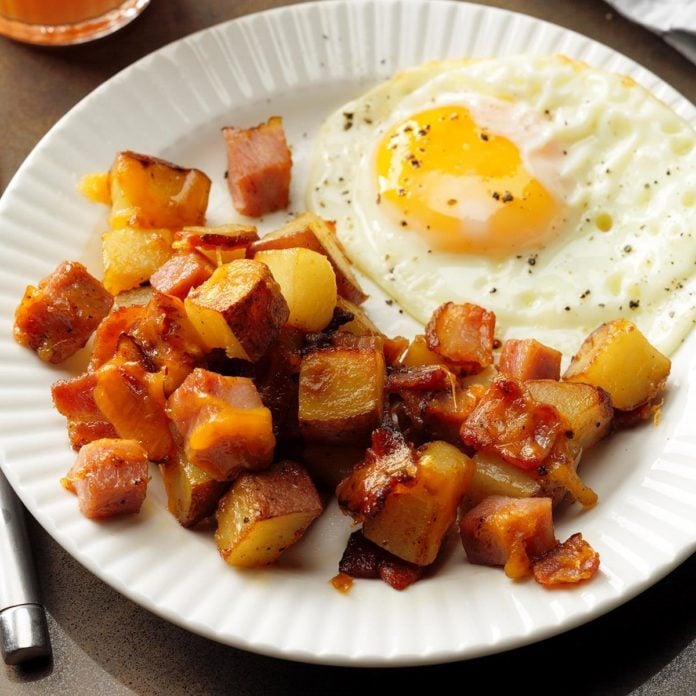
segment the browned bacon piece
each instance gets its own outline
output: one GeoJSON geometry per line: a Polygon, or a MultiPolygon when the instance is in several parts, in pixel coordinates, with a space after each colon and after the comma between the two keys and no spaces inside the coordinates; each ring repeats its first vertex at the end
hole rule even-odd
{"type": "Polygon", "coordinates": [[[256,388],[250,379],[242,377],[227,377],[197,367],[167,400],[167,413],[184,441],[186,455],[189,461],[219,481],[232,480],[244,470],[257,470],[265,468],[271,463],[275,445],[271,412],[263,404],[256,388]]]}
{"type": "Polygon", "coordinates": [[[135,513],[139,512],[145,498],[148,481],[148,458],[144,449],[135,440],[109,439],[100,439],[85,445],[80,451],[76,462],[61,482],[70,491],[77,494],[81,512],[87,517],[93,519],[103,519],[117,515],[135,513]]]}
{"type": "Polygon", "coordinates": [[[108,313],[113,303],[113,298],[96,278],[89,274],[81,263],[65,261],[55,271],[41,281],[38,287],[28,286],[22,300],[15,313],[14,336],[17,342],[36,351],[40,359],[55,364],[62,362],[82,348],[102,320],[108,313]]]}
{"type": "Polygon", "coordinates": [[[535,401],[521,382],[499,376],[490,386],[461,428],[461,441],[475,449],[497,453],[510,463],[527,470],[536,469],[550,453],[558,436],[564,429],[564,423],[558,412],[553,406],[535,401]]]}
{"type": "Polygon", "coordinates": [[[564,542],[555,546],[533,562],[533,572],[536,581],[543,585],[550,587],[589,580],[597,572],[600,562],[599,554],[585,541],[580,533],[575,533],[564,542]]]}
{"type": "Polygon", "coordinates": [[[117,438],[118,435],[114,427],[105,417],[94,400],[94,388],[96,384],[96,375],[91,371],[80,376],[55,382],[51,387],[54,404],[59,412],[68,419],[68,433],[72,447],[77,450],[89,442],[103,438],[117,438]]]}
{"type": "Polygon", "coordinates": [[[215,266],[204,256],[195,250],[184,253],[174,255],[149,277],[151,285],[157,291],[183,300],[191,289],[205,282],[213,273],[215,266]]]}
{"type": "Polygon", "coordinates": [[[213,227],[193,226],[184,228],[176,232],[173,248],[183,251],[190,251],[195,249],[218,250],[224,252],[239,251],[239,257],[243,258],[251,244],[259,240],[256,226],[245,224],[231,223],[224,225],[213,227]]]}
{"type": "Polygon", "coordinates": [[[465,374],[477,374],[493,363],[492,351],[493,347],[495,323],[495,314],[473,304],[456,304],[449,302],[442,305],[435,310],[430,321],[426,327],[426,340],[428,348],[455,365],[465,374]]]}
{"type": "Polygon", "coordinates": [[[452,390],[457,381],[451,371],[443,365],[425,365],[414,367],[395,369],[389,372],[385,387],[388,392],[397,392],[402,390],[429,391],[452,390]]]}
{"type": "Polygon", "coordinates": [[[265,123],[249,129],[226,127],[222,129],[227,146],[228,164],[227,180],[233,203],[239,213],[255,217],[287,207],[289,200],[289,189],[292,163],[291,154],[286,141],[281,117],[272,117],[265,123]]]}
{"type": "Polygon", "coordinates": [[[562,353],[533,339],[520,340],[516,339],[508,339],[504,344],[501,353],[498,366],[499,371],[512,378],[523,381],[542,379],[559,380],[562,353]]]}
{"type": "Polygon", "coordinates": [[[403,560],[376,545],[364,537],[362,531],[358,530],[350,536],[345,550],[339,563],[339,572],[354,578],[379,578],[397,590],[402,590],[417,581],[423,574],[424,568],[403,560]]]}
{"type": "Polygon", "coordinates": [[[377,429],[372,433],[371,446],[367,451],[364,460],[355,466],[353,473],[338,486],[336,492],[339,503],[357,520],[375,516],[383,507],[387,496],[391,489],[399,483],[413,479],[417,472],[417,464],[414,450],[405,440],[402,434],[394,429],[382,427],[377,429]]]}
{"type": "Polygon", "coordinates": [[[489,496],[463,516],[460,522],[461,539],[469,561],[474,564],[504,566],[507,574],[512,577],[521,577],[531,573],[533,559],[550,550],[556,545],[552,515],[552,503],[550,498],[513,498],[501,496],[489,496]]]}

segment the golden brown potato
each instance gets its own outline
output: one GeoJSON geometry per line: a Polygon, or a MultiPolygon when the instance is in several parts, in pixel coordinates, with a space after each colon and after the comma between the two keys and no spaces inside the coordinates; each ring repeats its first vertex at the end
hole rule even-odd
{"type": "Polygon", "coordinates": [[[172,247],[173,233],[167,229],[139,229],[131,227],[124,227],[105,232],[102,237],[102,253],[104,269],[104,287],[114,295],[136,287],[149,280],[151,275],[173,255],[172,247]]]}
{"type": "Polygon", "coordinates": [[[385,377],[385,366],[383,353],[378,347],[356,346],[341,348],[330,348],[314,351],[303,359],[300,372],[299,393],[299,420],[301,433],[307,441],[340,444],[358,444],[367,439],[372,430],[378,426],[382,418],[385,377]]]}
{"type": "Polygon", "coordinates": [[[160,466],[168,502],[168,509],[184,527],[192,527],[215,512],[219,500],[229,487],[228,483],[215,480],[204,471],[189,462],[182,452],[176,457],[160,466]]]}
{"type": "Polygon", "coordinates": [[[333,223],[322,219],[309,211],[301,214],[280,229],[264,236],[260,241],[251,244],[248,255],[252,257],[256,253],[272,249],[285,249],[297,247],[303,247],[322,254],[328,258],[335,271],[338,293],[353,303],[360,304],[366,300],[367,296],[361,289],[343,248],[337,237],[333,223]]]}
{"type": "Polygon", "coordinates": [[[633,323],[624,319],[620,319],[602,325],[587,337],[562,378],[567,381],[590,384],[604,389],[611,397],[614,408],[624,411],[632,410],[656,397],[662,389],[670,371],[671,365],[670,360],[653,347],[633,323]]]}
{"type": "Polygon", "coordinates": [[[413,339],[401,361],[405,367],[415,367],[429,365],[449,365],[448,361],[440,355],[429,349],[424,335],[416,335],[413,339]]]}
{"type": "Polygon", "coordinates": [[[472,460],[454,446],[440,440],[426,444],[418,450],[416,478],[398,484],[388,493],[382,510],[375,515],[364,520],[363,533],[365,537],[402,559],[421,566],[428,565],[435,560],[445,534],[455,520],[458,506],[470,483],[475,468],[472,460]]]}
{"type": "Polygon", "coordinates": [[[572,439],[581,449],[587,449],[604,437],[609,432],[613,417],[613,408],[609,394],[601,388],[587,384],[571,382],[560,382],[553,380],[529,380],[525,384],[533,398],[537,401],[550,404],[555,407],[567,422],[572,432],[572,439]]]}
{"type": "Polygon", "coordinates": [[[196,169],[187,169],[163,160],[129,151],[118,153],[110,171],[110,187],[112,206],[110,225],[116,229],[128,226],[143,228],[177,228],[188,225],[200,225],[204,223],[211,181],[204,173],[196,169]]]}
{"type": "Polygon", "coordinates": [[[477,452],[473,457],[475,468],[471,484],[466,494],[466,508],[472,507],[490,495],[496,495],[514,498],[532,497],[541,494],[542,488],[539,482],[531,476],[517,467],[504,461],[501,457],[488,453],[477,452]]]}
{"type": "Polygon", "coordinates": [[[219,267],[207,281],[190,291],[185,301],[187,314],[208,349],[223,348],[229,357],[255,361],[259,359],[268,347],[276,338],[289,317],[289,310],[280,288],[267,266],[254,260],[240,259],[219,267]]]}
{"type": "Polygon", "coordinates": [[[220,501],[216,515],[218,526],[215,536],[217,547],[227,563],[240,567],[258,567],[274,562],[285,549],[300,539],[308,527],[322,513],[322,505],[315,487],[306,471],[297,463],[283,460],[264,472],[244,474],[239,477],[220,501]]]}
{"type": "Polygon", "coordinates": [[[254,260],[265,264],[270,270],[274,278],[278,283],[289,308],[288,326],[311,332],[320,332],[331,322],[336,304],[337,293],[335,273],[328,259],[322,254],[303,248],[271,250],[256,253],[254,260]]]}

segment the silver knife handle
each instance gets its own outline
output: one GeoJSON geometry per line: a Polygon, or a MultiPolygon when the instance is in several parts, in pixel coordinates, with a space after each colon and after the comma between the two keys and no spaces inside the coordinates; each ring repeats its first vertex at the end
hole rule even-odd
{"type": "Polygon", "coordinates": [[[44,609],[41,605],[39,590],[24,518],[24,511],[19,500],[0,470],[0,645],[6,664],[14,664],[37,657],[50,654],[50,645],[44,609]]]}

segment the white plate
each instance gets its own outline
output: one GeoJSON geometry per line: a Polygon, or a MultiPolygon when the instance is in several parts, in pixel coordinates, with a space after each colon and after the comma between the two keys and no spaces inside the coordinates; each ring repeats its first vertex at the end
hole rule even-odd
{"type": "MultiPolygon", "coordinates": [[[[134,149],[204,169],[214,179],[210,219],[220,222],[231,213],[223,178],[226,161],[218,128],[226,124],[253,124],[275,113],[283,115],[296,160],[293,196],[298,208],[311,134],[329,111],[394,70],[442,56],[559,51],[601,67],[630,74],[685,117],[696,123],[696,109],[655,76],[613,51],[582,36],[524,16],[462,3],[377,1],[304,4],[251,16],[203,31],[154,53],[105,83],[60,121],[27,159],[0,202],[0,323],[0,421],[2,468],[30,511],[56,540],[91,571],[137,603],[171,621],[217,641],[256,651],[304,661],[357,665],[426,663],[473,657],[512,648],[559,633],[602,614],[653,584],[694,550],[696,535],[696,476],[694,472],[696,397],[696,335],[678,352],[662,423],[616,436],[584,465],[584,475],[601,496],[601,503],[589,513],[570,511],[559,523],[560,538],[580,529],[602,555],[601,574],[589,584],[573,590],[547,591],[532,582],[513,584],[500,570],[468,565],[456,545],[437,574],[399,594],[380,582],[358,581],[345,597],[329,585],[351,527],[333,506],[277,568],[240,573],[224,565],[209,534],[187,532],[166,512],[164,492],[155,473],[141,516],[99,524],[81,517],[76,502],[57,482],[73,462],[62,418],[52,408],[48,386],[66,370],[48,367],[11,340],[12,315],[26,284],[47,275],[62,259],[81,259],[99,274],[99,234],[105,227],[105,208],[87,203],[74,190],[82,173],[108,169],[116,150],[134,149]]],[[[381,317],[391,331],[394,317],[381,317]]]]}

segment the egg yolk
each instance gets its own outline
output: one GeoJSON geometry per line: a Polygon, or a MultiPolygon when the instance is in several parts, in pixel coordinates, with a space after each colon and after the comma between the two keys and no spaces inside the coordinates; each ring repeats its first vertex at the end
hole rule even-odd
{"type": "Polygon", "coordinates": [[[378,144],[376,163],[380,204],[390,206],[400,229],[419,232],[431,247],[440,251],[463,253],[499,253],[538,245],[553,234],[552,223],[558,211],[555,199],[525,168],[518,148],[507,138],[491,133],[477,125],[466,108],[457,106],[443,106],[421,112],[394,126],[378,144]]]}

